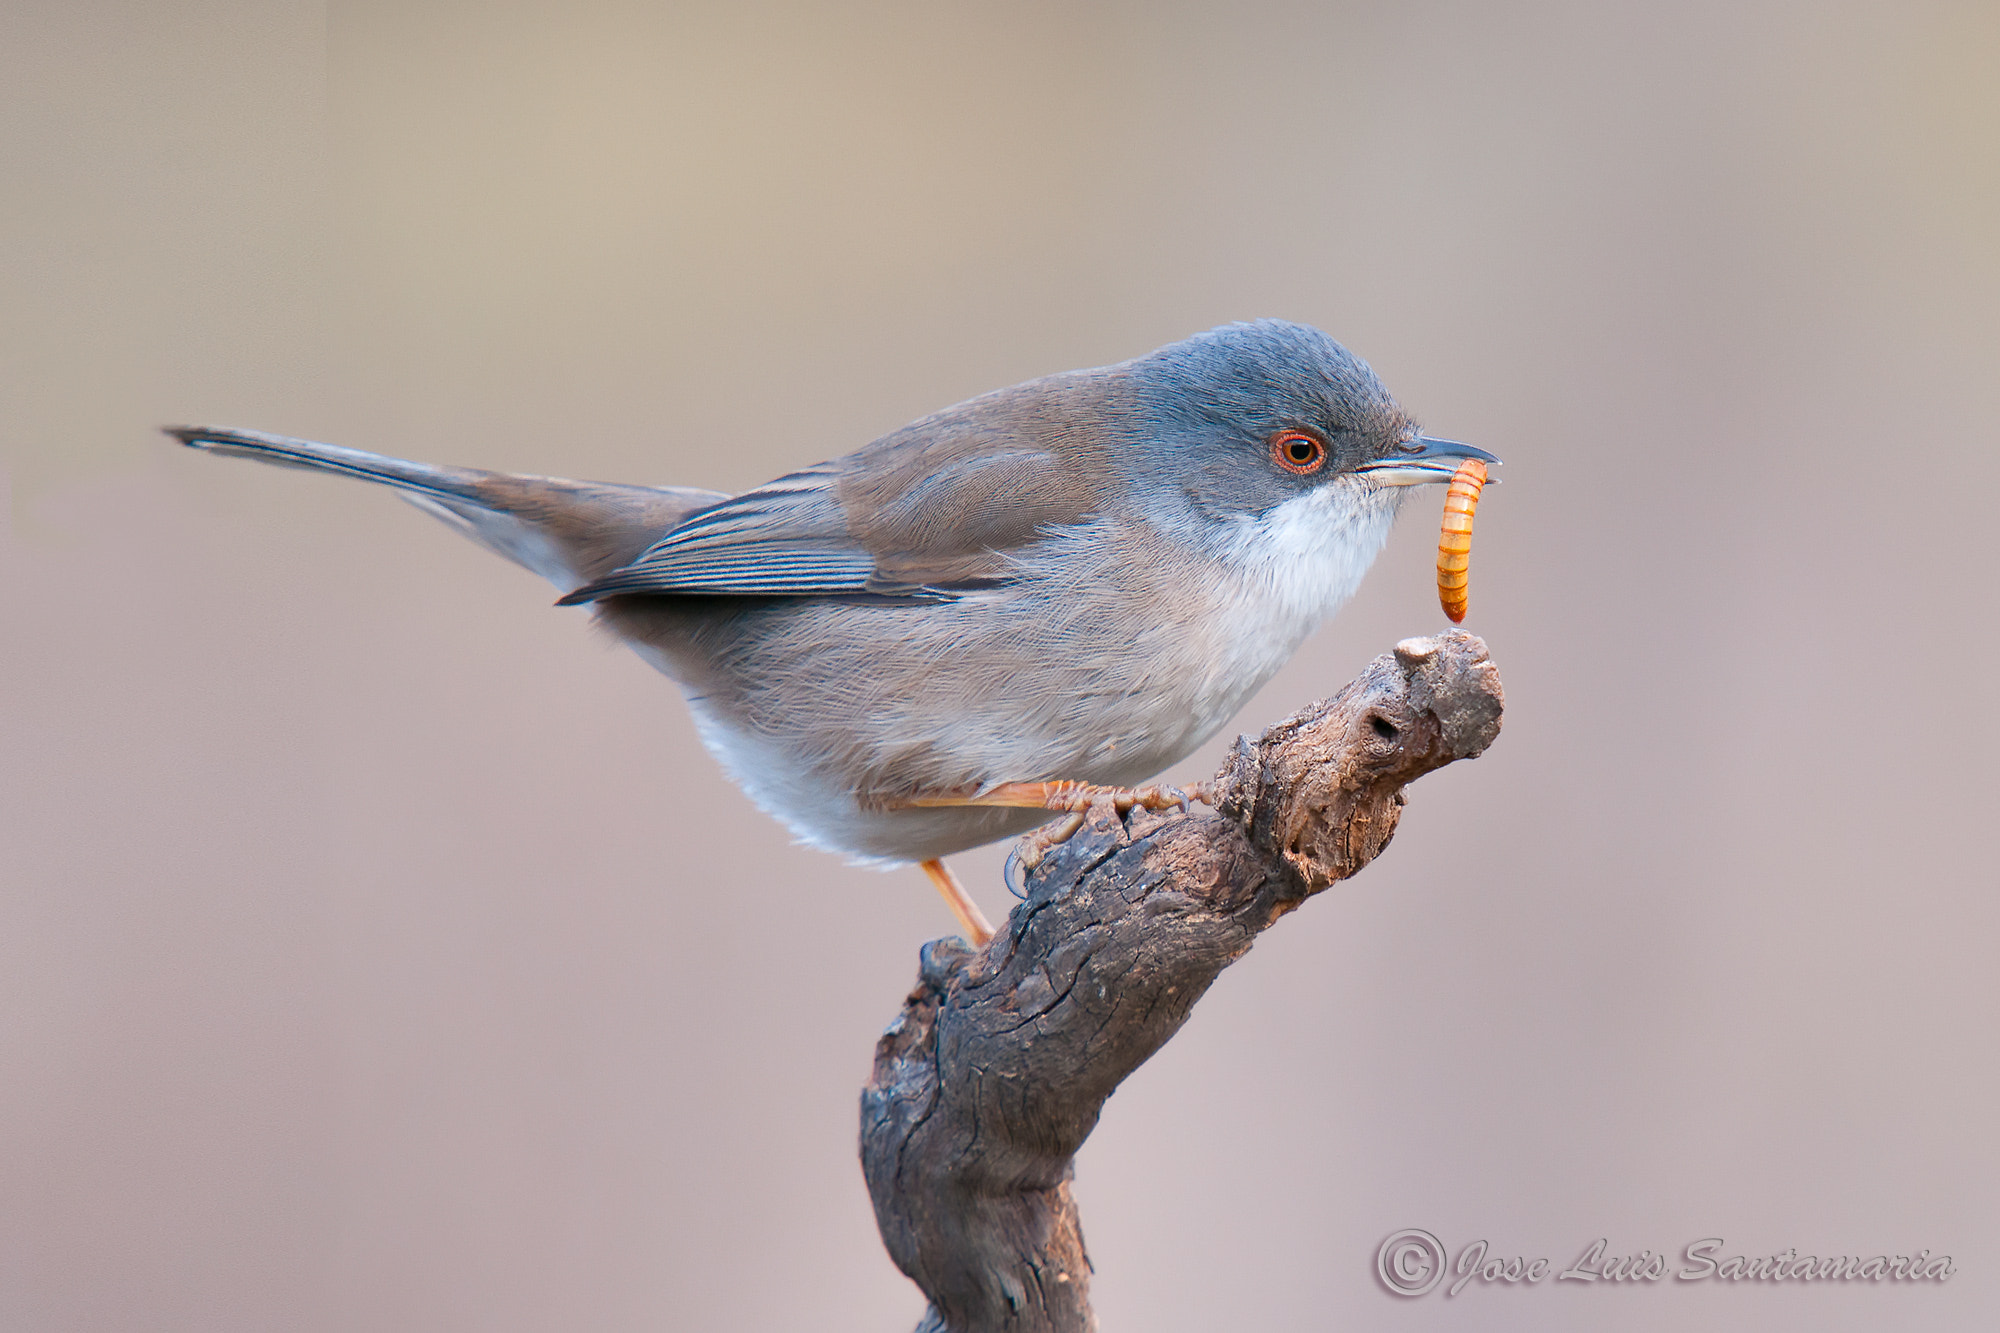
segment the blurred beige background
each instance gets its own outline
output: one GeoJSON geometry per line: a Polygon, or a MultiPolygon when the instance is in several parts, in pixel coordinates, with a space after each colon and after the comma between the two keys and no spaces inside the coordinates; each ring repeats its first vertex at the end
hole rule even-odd
{"type": "MultiPolygon", "coordinates": [[[[1469,628],[1488,636],[1510,693],[1506,735],[1486,758],[1422,782],[1390,854],[1271,933],[1111,1103],[1078,1173],[1107,1329],[1976,1329],[2000,1327],[1993,758],[2000,731],[1992,530],[2000,416],[2000,12],[1987,4],[856,5],[9,3],[0,19],[0,441],[11,491],[0,621],[0,1329],[906,1329],[922,1303],[880,1251],[854,1156],[857,1087],[944,909],[917,875],[860,872],[794,846],[717,775],[668,683],[555,609],[548,589],[378,491],[179,451],[152,432],[169,420],[236,423],[446,462],[735,489],[851,448],[921,412],[1033,374],[1121,359],[1222,321],[1272,314],[1318,323],[1367,357],[1431,430],[1494,447],[1509,465],[1480,515],[1469,628]],[[1565,1265],[1600,1235],[1619,1253],[1725,1237],[1729,1253],[1950,1253],[1960,1271],[1946,1285],[1552,1286],[1394,1298],[1374,1280],[1375,1247],[1404,1226],[1565,1265]]],[[[1335,686],[1402,635],[1436,630],[1431,500],[1419,503],[1356,601],[1238,719],[1253,730],[1335,686]]],[[[961,866],[990,910],[1005,907],[996,849],[961,866]]]]}

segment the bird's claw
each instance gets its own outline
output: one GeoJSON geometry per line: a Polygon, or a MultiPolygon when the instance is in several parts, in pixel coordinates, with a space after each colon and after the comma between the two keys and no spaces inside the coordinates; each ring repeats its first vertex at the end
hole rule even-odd
{"type": "Polygon", "coordinates": [[[1111,788],[1071,782],[1046,783],[1046,808],[1065,811],[1064,817],[1042,826],[1023,837],[1009,855],[1002,874],[1009,889],[1018,898],[1026,897],[1028,876],[1041,865],[1051,851],[1069,841],[1093,815],[1104,815],[1122,822],[1133,809],[1160,810],[1177,809],[1185,813],[1194,801],[1210,802],[1209,784],[1200,783],[1186,789],[1161,783],[1138,788],[1111,788]]]}

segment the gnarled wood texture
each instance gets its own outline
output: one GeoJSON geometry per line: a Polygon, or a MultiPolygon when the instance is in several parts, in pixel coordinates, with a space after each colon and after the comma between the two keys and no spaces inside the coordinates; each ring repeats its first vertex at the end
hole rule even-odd
{"type": "Polygon", "coordinates": [[[953,938],[924,948],[918,983],[878,1046],[872,1080],[862,1096],[861,1155],[881,1232],[892,1258],[932,1301],[918,1333],[1071,1333],[1096,1327],[1087,1301],[1090,1267],[1070,1186],[1073,1159],[1115,1086],[1171,1038],[1220,971],[1248,950],[1259,932],[1333,882],[1355,874],[1390,842],[1404,803],[1404,784],[1447,763],[1481,754],[1499,734],[1503,698],[1498,674],[1478,637],[1458,632],[1400,643],[1340,692],[1238,746],[1208,789],[1214,812],[1099,814],[1032,872],[1025,897],[987,948],[976,952],[953,938]]]}

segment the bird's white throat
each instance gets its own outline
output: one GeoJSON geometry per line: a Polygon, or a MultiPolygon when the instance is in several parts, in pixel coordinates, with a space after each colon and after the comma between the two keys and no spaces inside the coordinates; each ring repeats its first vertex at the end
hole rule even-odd
{"type": "Polygon", "coordinates": [[[1357,477],[1340,477],[1259,515],[1242,517],[1230,530],[1221,553],[1259,599],[1269,598],[1265,613],[1295,635],[1294,645],[1349,601],[1385,543],[1407,488],[1382,486],[1357,477]]]}

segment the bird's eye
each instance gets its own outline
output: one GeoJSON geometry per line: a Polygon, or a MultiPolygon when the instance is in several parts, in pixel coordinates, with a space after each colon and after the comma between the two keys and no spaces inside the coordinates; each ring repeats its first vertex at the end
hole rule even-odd
{"type": "Polygon", "coordinates": [[[1327,454],[1326,446],[1316,437],[1297,431],[1285,431],[1274,437],[1271,444],[1273,459],[1282,468],[1295,474],[1308,474],[1316,471],[1324,464],[1327,454]]]}

